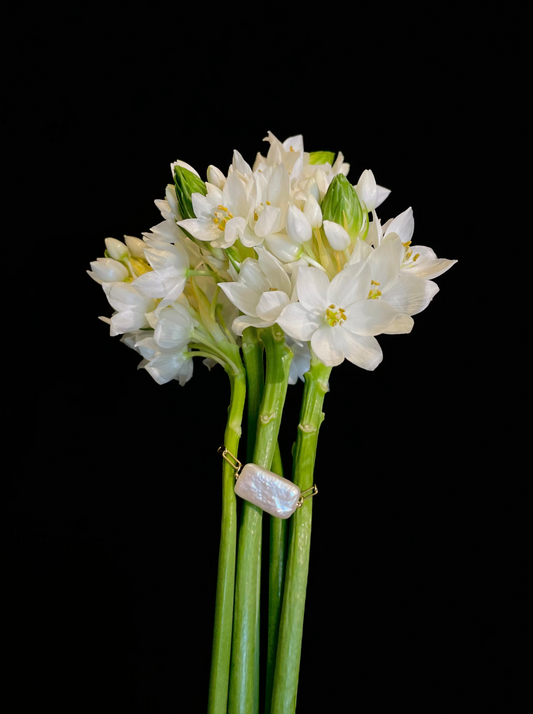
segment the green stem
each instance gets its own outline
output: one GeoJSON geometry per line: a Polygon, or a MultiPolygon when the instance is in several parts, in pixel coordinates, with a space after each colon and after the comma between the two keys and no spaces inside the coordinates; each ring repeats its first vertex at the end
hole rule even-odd
{"type": "MultiPolygon", "coordinates": [[[[302,640],[305,600],[308,575],[312,512],[312,498],[308,498],[291,518],[287,564],[273,687],[271,714],[295,714],[296,703],[302,640]]],[[[310,368],[305,377],[305,386],[294,457],[294,480],[302,492],[313,486],[313,476],[319,429],[324,417],[322,410],[324,398],[328,390],[328,379],[331,370],[313,357],[310,368]]]]}
{"type": "MultiPolygon", "coordinates": [[[[262,510],[245,500],[243,507],[238,546],[233,639],[230,677],[229,714],[252,714],[258,701],[255,672],[257,665],[256,657],[258,620],[259,585],[258,568],[261,550],[262,510]]],[[[266,353],[266,368],[265,383],[257,427],[254,455],[254,463],[265,468],[270,468],[277,442],[287,387],[292,353],[286,345],[283,333],[276,325],[262,331],[261,335],[266,353]]]]}
{"type": "MultiPolygon", "coordinates": [[[[231,650],[234,598],[236,548],[237,528],[236,499],[234,490],[235,480],[235,469],[223,459],[222,480],[222,508],[221,531],[216,596],[212,658],[209,687],[208,714],[226,714],[227,708],[231,650]]],[[[237,457],[245,401],[246,387],[245,373],[237,351],[233,356],[233,362],[239,361],[240,369],[236,375],[230,367],[227,371],[230,377],[231,393],[228,418],[224,438],[224,446],[237,457]]]]}
{"type": "MultiPolygon", "coordinates": [[[[282,601],[285,567],[287,532],[288,520],[270,516],[270,545],[269,578],[268,623],[267,662],[265,693],[265,714],[270,713],[273,683],[282,601]]],[[[275,451],[270,470],[283,477],[283,470],[280,451],[278,445],[275,451]]]]}
{"type": "Polygon", "coordinates": [[[219,277],[218,274],[210,270],[198,270],[188,269],[186,276],[189,277],[213,277],[216,281],[219,277]]]}
{"type": "MultiPolygon", "coordinates": [[[[248,462],[253,462],[257,427],[264,385],[263,345],[257,328],[250,327],[243,330],[242,349],[247,378],[247,439],[246,450],[248,462]]],[[[260,670],[259,644],[260,632],[260,590],[261,568],[261,549],[262,545],[260,542],[258,550],[257,575],[258,580],[257,589],[257,598],[256,641],[254,671],[254,701],[253,710],[254,714],[258,714],[259,710],[260,670]]]]}
{"type": "Polygon", "coordinates": [[[254,327],[248,327],[243,331],[242,342],[243,361],[246,369],[247,387],[247,431],[246,458],[248,462],[253,460],[256,437],[257,425],[263,392],[264,384],[263,345],[258,329],[254,327]]]}

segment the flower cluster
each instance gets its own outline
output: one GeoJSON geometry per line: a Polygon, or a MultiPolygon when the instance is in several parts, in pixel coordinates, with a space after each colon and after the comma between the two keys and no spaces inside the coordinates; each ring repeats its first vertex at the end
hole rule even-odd
{"type": "Polygon", "coordinates": [[[290,380],[292,384],[308,370],[311,352],[328,367],[338,365],[345,359],[362,368],[373,371],[382,360],[382,352],[376,336],[411,332],[414,316],[426,308],[439,289],[434,280],[457,261],[438,258],[429,247],[413,245],[414,218],[411,207],[382,225],[376,212],[390,192],[377,184],[372,171],[364,169],[355,185],[348,181],[349,166],[341,153],[304,151],[302,135],[280,141],[269,131],[266,157],[258,153],[252,166],[236,151],[226,174],[214,166],[208,166],[205,183],[193,167],[180,160],[171,164],[173,183],[166,186],[165,198],[155,202],[163,219],[140,238],[125,235],[124,241],[107,238],[105,256],[91,263],[90,276],[101,285],[114,312],[108,319],[111,335],[121,335],[124,343],[141,353],[143,366],[159,384],[175,379],[184,385],[193,375],[192,357],[201,356],[209,367],[218,363],[231,368],[231,355],[246,329],[280,325],[294,354],[290,380]]]}

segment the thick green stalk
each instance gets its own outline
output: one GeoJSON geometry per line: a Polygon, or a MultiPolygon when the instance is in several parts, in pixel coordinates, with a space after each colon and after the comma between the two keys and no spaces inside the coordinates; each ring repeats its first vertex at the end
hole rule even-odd
{"type": "MultiPolygon", "coordinates": [[[[256,658],[258,620],[259,614],[258,608],[260,580],[258,576],[261,548],[262,510],[245,500],[243,507],[238,546],[233,637],[230,678],[229,705],[229,714],[253,714],[257,701],[255,669],[257,665],[256,658]]],[[[286,345],[282,330],[276,326],[262,330],[261,335],[266,354],[266,366],[265,383],[257,427],[254,455],[254,463],[265,468],[270,468],[276,446],[287,388],[292,353],[286,345]]]]}
{"type": "MultiPolygon", "coordinates": [[[[273,687],[271,714],[295,714],[296,703],[302,640],[305,600],[308,575],[312,512],[312,498],[308,498],[303,504],[291,517],[287,563],[273,687]]],[[[294,480],[302,492],[313,486],[313,476],[319,429],[324,417],[322,411],[323,401],[328,389],[328,380],[331,369],[313,358],[308,372],[305,376],[305,386],[294,456],[294,480]]]]}
{"type": "MultiPolygon", "coordinates": [[[[265,693],[265,714],[270,714],[274,673],[282,602],[285,568],[287,533],[288,520],[270,516],[270,544],[269,577],[268,624],[267,657],[267,663],[265,693]]],[[[283,470],[280,449],[278,444],[272,461],[271,470],[278,475],[283,476],[283,470]]]]}
{"type": "MultiPolygon", "coordinates": [[[[264,385],[264,372],[263,345],[258,328],[250,327],[243,331],[242,346],[243,357],[246,370],[247,384],[247,432],[246,457],[248,462],[253,462],[257,427],[264,385]]],[[[260,654],[258,645],[260,636],[260,620],[259,616],[260,608],[261,553],[261,542],[258,549],[257,576],[258,580],[257,591],[257,601],[256,640],[254,674],[254,699],[253,714],[259,714],[260,668],[260,654]]]]}
{"type": "Polygon", "coordinates": [[[257,328],[249,327],[243,331],[242,344],[243,359],[246,371],[247,389],[247,431],[246,458],[248,462],[253,461],[257,427],[264,385],[263,344],[257,328]]]}
{"type": "MultiPolygon", "coordinates": [[[[214,630],[208,704],[208,714],[226,714],[227,710],[233,619],[236,549],[237,529],[236,496],[234,491],[235,479],[235,470],[224,458],[222,474],[222,513],[215,611],[214,630]]],[[[231,386],[231,394],[228,417],[224,438],[224,444],[227,450],[237,456],[246,392],[246,380],[244,371],[242,367],[236,372],[228,368],[231,386]]],[[[233,355],[233,360],[241,363],[237,353],[233,355]]]]}

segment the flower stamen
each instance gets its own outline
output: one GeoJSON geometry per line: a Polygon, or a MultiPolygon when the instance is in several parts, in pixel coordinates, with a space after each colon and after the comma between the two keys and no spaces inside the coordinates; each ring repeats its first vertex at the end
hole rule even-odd
{"type": "Polygon", "coordinates": [[[333,303],[326,309],[326,319],[327,323],[331,326],[342,325],[343,321],[347,320],[344,308],[337,308],[333,303]]]}

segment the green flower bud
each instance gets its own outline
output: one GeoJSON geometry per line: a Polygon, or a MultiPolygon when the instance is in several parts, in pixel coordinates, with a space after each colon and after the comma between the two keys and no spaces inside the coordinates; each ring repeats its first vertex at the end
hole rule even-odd
{"type": "Polygon", "coordinates": [[[335,157],[335,153],[327,151],[318,151],[309,153],[309,165],[319,165],[327,163],[333,165],[335,157]]]}
{"type": "Polygon", "coordinates": [[[179,211],[182,219],[196,218],[193,209],[191,197],[193,193],[200,193],[205,196],[208,192],[205,183],[197,176],[192,172],[182,166],[176,165],[174,168],[174,180],[179,211]]]}
{"type": "Polygon", "coordinates": [[[322,202],[321,207],[323,220],[327,220],[332,221],[342,226],[348,233],[351,239],[355,239],[358,235],[362,226],[363,220],[363,211],[354,187],[343,174],[338,174],[332,180],[322,202]]]}

